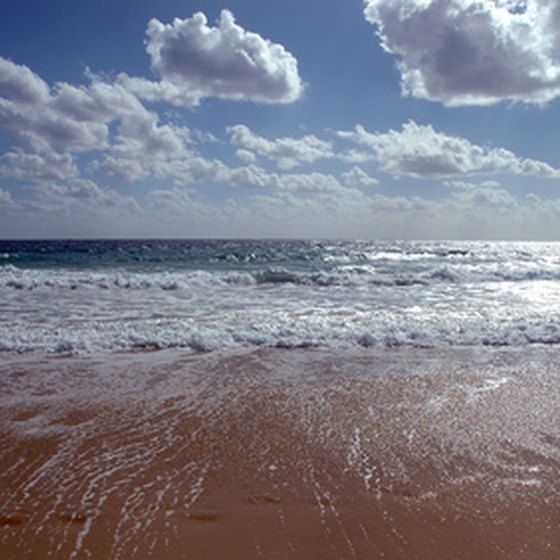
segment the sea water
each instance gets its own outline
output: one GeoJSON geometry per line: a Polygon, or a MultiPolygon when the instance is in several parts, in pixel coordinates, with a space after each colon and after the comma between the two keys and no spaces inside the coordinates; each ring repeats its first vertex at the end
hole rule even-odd
{"type": "Polygon", "coordinates": [[[194,351],[266,347],[284,348],[419,347],[557,345],[560,341],[560,243],[479,242],[324,241],[116,240],[50,241],[0,241],[0,353],[81,353],[143,349],[183,348],[194,351]]]}

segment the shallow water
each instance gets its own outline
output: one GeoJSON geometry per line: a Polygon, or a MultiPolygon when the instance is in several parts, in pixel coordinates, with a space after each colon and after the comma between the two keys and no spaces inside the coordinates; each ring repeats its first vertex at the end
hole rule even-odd
{"type": "Polygon", "coordinates": [[[290,349],[232,350],[199,354],[178,350],[64,357],[11,356],[0,364],[0,546],[6,559],[83,558],[162,559],[341,558],[557,558],[560,547],[560,407],[560,352],[552,347],[419,349],[405,347],[397,349],[290,349]]]}

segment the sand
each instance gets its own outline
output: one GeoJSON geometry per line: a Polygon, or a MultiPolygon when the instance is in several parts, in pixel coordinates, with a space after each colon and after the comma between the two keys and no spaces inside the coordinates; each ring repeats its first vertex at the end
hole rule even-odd
{"type": "Polygon", "coordinates": [[[76,357],[6,357],[0,364],[0,546],[2,559],[240,559],[265,558],[310,559],[506,559],[556,559],[560,557],[560,351],[545,347],[530,349],[470,349],[268,350],[190,355],[179,350],[76,357]]]}

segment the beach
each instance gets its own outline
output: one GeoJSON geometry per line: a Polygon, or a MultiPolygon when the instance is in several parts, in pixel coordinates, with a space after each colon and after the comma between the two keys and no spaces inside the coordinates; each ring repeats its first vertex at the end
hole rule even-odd
{"type": "Polygon", "coordinates": [[[560,105],[560,0],[430,0],[155,2],[0,0],[0,560],[560,560],[560,105]]]}
{"type": "Polygon", "coordinates": [[[535,345],[530,348],[447,348],[259,349],[193,353],[178,349],[85,355],[7,356],[0,364],[0,547],[6,560],[57,558],[166,559],[272,558],[317,559],[557,558],[560,547],[560,442],[557,429],[560,424],[559,349],[535,345]]]}

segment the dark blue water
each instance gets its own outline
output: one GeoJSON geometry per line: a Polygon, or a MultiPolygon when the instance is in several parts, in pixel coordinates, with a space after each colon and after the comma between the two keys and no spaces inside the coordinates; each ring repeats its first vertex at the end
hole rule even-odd
{"type": "Polygon", "coordinates": [[[223,270],[240,269],[271,264],[297,266],[299,262],[305,268],[318,262],[320,266],[325,264],[324,256],[334,251],[345,251],[346,242],[280,241],[202,240],[54,240],[34,241],[0,241],[0,253],[4,263],[26,268],[51,268],[96,269],[116,267],[139,271],[186,270],[210,267],[223,270]]]}

